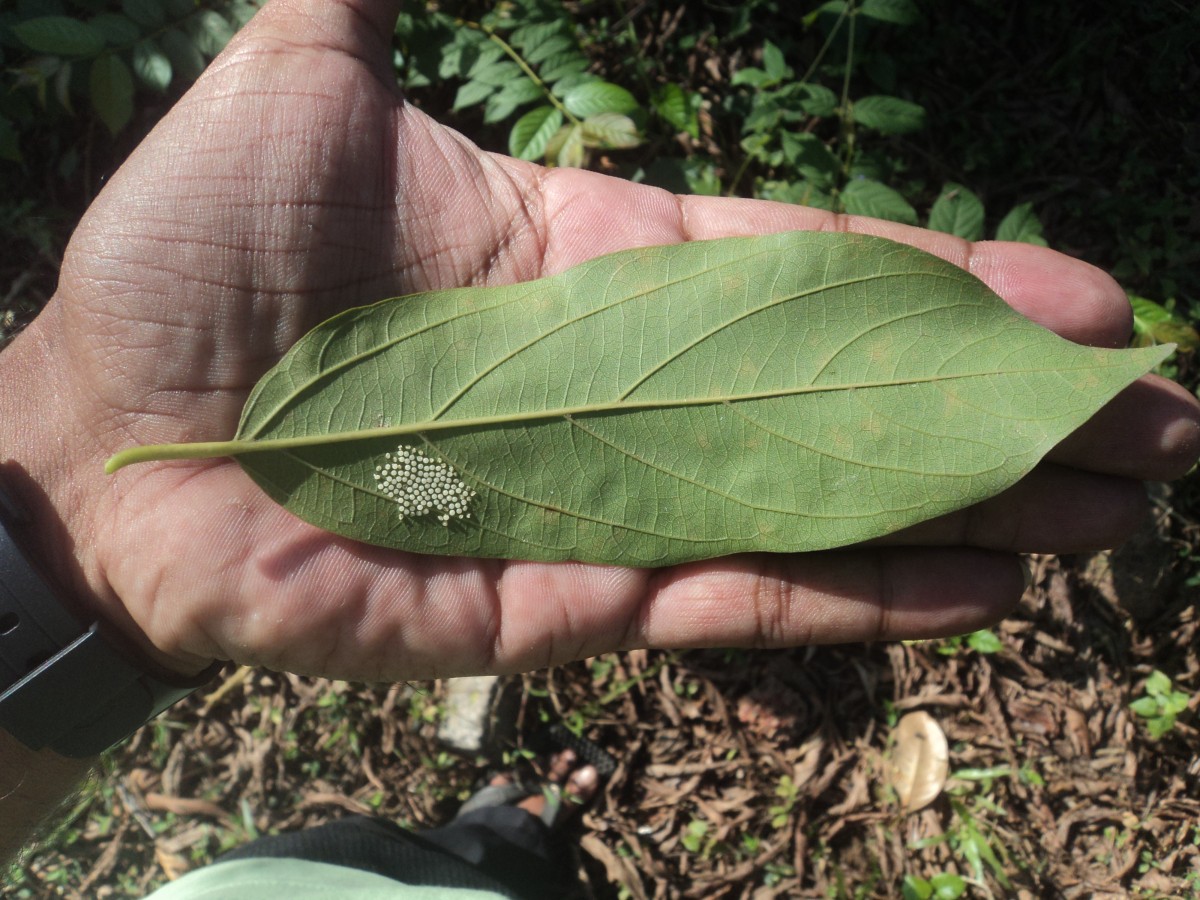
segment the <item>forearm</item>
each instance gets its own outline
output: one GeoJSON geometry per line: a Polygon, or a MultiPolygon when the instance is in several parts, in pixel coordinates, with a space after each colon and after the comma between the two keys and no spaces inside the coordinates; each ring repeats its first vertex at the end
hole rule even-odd
{"type": "Polygon", "coordinates": [[[34,751],[0,730],[0,862],[9,862],[31,838],[40,824],[51,818],[60,805],[85,778],[95,760],[69,759],[47,750],[34,751]]]}

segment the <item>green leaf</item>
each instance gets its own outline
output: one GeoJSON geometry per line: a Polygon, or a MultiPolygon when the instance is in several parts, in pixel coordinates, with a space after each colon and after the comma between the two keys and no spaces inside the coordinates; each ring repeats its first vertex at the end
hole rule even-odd
{"type": "Polygon", "coordinates": [[[1043,227],[1033,211],[1032,203],[1027,202],[1014,207],[1004,218],[997,227],[996,239],[1000,241],[1012,241],[1028,243],[1040,246],[1046,246],[1046,242],[1043,236],[1043,227]]]}
{"type": "Polygon", "coordinates": [[[103,34],[106,41],[109,45],[116,47],[123,47],[134,44],[141,35],[141,30],[137,24],[125,16],[113,13],[102,13],[89,19],[89,24],[103,34]]]}
{"type": "MultiPolygon", "coordinates": [[[[488,43],[480,48],[477,55],[465,73],[465,77],[470,80],[486,80],[480,75],[490,75],[494,77],[496,73],[492,72],[492,67],[498,64],[505,63],[519,71],[519,67],[513,62],[505,57],[504,51],[497,45],[493,43],[488,43]]],[[[488,83],[498,83],[493,80],[488,83]]]]}
{"type": "Polygon", "coordinates": [[[570,36],[559,34],[533,46],[526,52],[525,59],[528,64],[533,65],[543,62],[558,54],[569,51],[578,52],[575,42],[570,36]]]}
{"type": "Polygon", "coordinates": [[[933,890],[931,883],[917,876],[908,875],[902,880],[901,893],[902,900],[928,900],[932,896],[933,890]]]}
{"type": "Polygon", "coordinates": [[[225,18],[213,10],[204,10],[190,20],[190,30],[197,47],[205,57],[215,57],[227,44],[232,38],[234,34],[233,28],[225,18]]]}
{"type": "Polygon", "coordinates": [[[523,75],[520,79],[511,82],[489,98],[485,106],[484,120],[489,124],[505,120],[521,105],[544,98],[544,93],[538,85],[523,75]]]}
{"type": "Polygon", "coordinates": [[[913,0],[863,0],[857,11],[860,16],[880,22],[905,26],[913,24],[920,19],[920,12],[913,0]]]}
{"type": "Polygon", "coordinates": [[[548,105],[535,108],[522,116],[514,125],[509,135],[509,151],[511,155],[523,160],[535,160],[543,156],[547,145],[562,124],[562,113],[557,109],[548,105]]]}
{"type": "Polygon", "coordinates": [[[141,25],[152,28],[160,26],[165,22],[165,10],[161,0],[122,0],[122,10],[126,16],[141,25]]]}
{"type": "Polygon", "coordinates": [[[567,93],[562,102],[569,112],[582,119],[606,113],[625,114],[638,109],[638,103],[630,92],[616,85],[602,81],[593,81],[580,85],[567,93]]]}
{"type": "Polygon", "coordinates": [[[483,102],[497,90],[495,86],[488,83],[469,81],[462,85],[457,91],[453,105],[452,110],[457,111],[483,102]]]}
{"type": "Polygon", "coordinates": [[[583,166],[585,159],[585,151],[584,128],[582,124],[563,125],[550,141],[547,147],[545,156],[556,166],[578,168],[583,166]]]}
{"type": "Polygon", "coordinates": [[[528,80],[516,63],[510,60],[505,59],[480,67],[473,71],[470,77],[472,81],[499,87],[503,87],[518,79],[528,80]]]}
{"type": "Polygon", "coordinates": [[[961,185],[953,183],[946,184],[930,212],[929,225],[930,229],[955,235],[970,241],[977,241],[984,236],[984,206],[976,195],[961,185]]]}
{"type": "Polygon", "coordinates": [[[817,84],[798,85],[799,101],[800,106],[808,115],[827,118],[835,115],[839,102],[836,94],[828,88],[817,84]]]}
{"type": "Polygon", "coordinates": [[[988,629],[983,629],[967,635],[967,643],[970,648],[982,654],[992,654],[1000,652],[1003,648],[1003,643],[995,633],[988,629]]]}
{"type": "Polygon", "coordinates": [[[786,159],[797,173],[817,187],[827,191],[833,187],[839,168],[838,160],[821,139],[811,133],[801,132],[783,132],[780,136],[781,145],[786,159]]]}
{"type": "Polygon", "coordinates": [[[1122,388],[1166,356],[1168,349],[1108,350],[1072,344],[1020,316],[970,274],[921,251],[863,234],[792,233],[626,250],[532,283],[417,294],[342,313],[308,333],[251,392],[234,441],[128,450],[109,461],[109,471],[138,460],[233,455],[267,493],[299,517],[350,538],[427,554],[659,565],[748,551],[796,552],[854,544],[966,506],[1006,489],[1122,388]]]}
{"type": "Polygon", "coordinates": [[[555,96],[560,98],[565,97],[567,93],[579,86],[587,83],[601,81],[599,77],[589,72],[584,71],[569,73],[554,81],[552,92],[555,96]]]}
{"type": "Polygon", "coordinates": [[[627,116],[614,113],[602,113],[590,117],[582,123],[582,137],[589,146],[593,146],[617,149],[626,149],[638,146],[641,142],[641,136],[635,123],[627,116]]]}
{"type": "Polygon", "coordinates": [[[917,225],[917,214],[911,205],[895,190],[875,181],[861,178],[850,182],[843,191],[841,195],[845,211],[852,214],[868,216],[913,225],[917,225]]]}
{"type": "Polygon", "coordinates": [[[152,89],[161,92],[166,92],[172,80],[172,68],[169,58],[153,40],[144,40],[134,46],[131,56],[132,67],[134,72],[142,82],[152,89]]]}
{"type": "Polygon", "coordinates": [[[134,84],[132,76],[127,66],[116,55],[106,54],[92,61],[89,78],[89,91],[92,104],[97,114],[113,135],[122,130],[132,117],[134,84]]]}
{"type": "Polygon", "coordinates": [[[564,79],[571,78],[584,74],[589,65],[587,58],[575,50],[558,54],[544,61],[540,67],[539,74],[546,83],[553,84],[557,91],[557,83],[564,79]]]}
{"type": "Polygon", "coordinates": [[[961,876],[951,873],[939,873],[931,879],[932,896],[938,900],[956,900],[966,892],[966,882],[961,876]]]}
{"type": "Polygon", "coordinates": [[[774,83],[768,74],[763,70],[756,67],[749,66],[741,69],[734,73],[731,80],[731,84],[736,86],[745,85],[753,87],[765,87],[774,83]]]}
{"type": "Polygon", "coordinates": [[[1153,670],[1150,676],[1146,679],[1145,686],[1146,693],[1152,696],[1166,696],[1172,689],[1172,683],[1170,678],[1160,670],[1153,670]]]}
{"type": "Polygon", "coordinates": [[[1169,695],[1165,697],[1163,705],[1165,714],[1171,716],[1177,715],[1185,711],[1189,705],[1190,699],[1189,695],[1182,691],[1172,691],[1169,695]]]}
{"type": "Polygon", "coordinates": [[[770,41],[765,41],[763,48],[763,68],[772,82],[777,83],[791,75],[791,70],[787,65],[783,54],[779,47],[770,41]]]}
{"type": "Polygon", "coordinates": [[[1157,344],[1175,343],[1179,352],[1191,352],[1200,348],[1200,332],[1194,327],[1163,306],[1148,299],[1131,294],[1129,297],[1133,311],[1134,322],[1133,329],[1134,335],[1132,343],[1135,346],[1149,346],[1157,344]]]}
{"type": "Polygon", "coordinates": [[[563,27],[563,22],[559,21],[535,23],[518,28],[512,33],[509,43],[525,51],[527,57],[533,47],[544,45],[554,38],[564,36],[563,27]]]}
{"type": "Polygon", "coordinates": [[[186,83],[194,82],[204,70],[206,65],[205,60],[196,43],[192,38],[179,29],[170,28],[161,36],[161,45],[171,64],[174,77],[179,78],[186,83]]]}
{"type": "Polygon", "coordinates": [[[920,130],[925,125],[925,111],[920,105],[891,96],[874,95],[861,98],[852,104],[852,117],[856,123],[886,134],[904,134],[920,130]]]}
{"type": "Polygon", "coordinates": [[[657,92],[653,100],[654,109],[660,117],[677,131],[687,132],[695,138],[699,137],[698,104],[692,100],[691,96],[681,86],[675,83],[668,83],[657,92]]]}
{"type": "Polygon", "coordinates": [[[91,25],[66,16],[46,16],[28,19],[11,27],[12,32],[27,46],[34,51],[59,56],[94,56],[103,50],[105,43],[104,33],[91,25]]]}
{"type": "Polygon", "coordinates": [[[1146,718],[1148,718],[1159,715],[1161,708],[1159,701],[1155,698],[1151,696],[1145,696],[1138,699],[1129,704],[1129,708],[1137,715],[1146,718]]]}
{"type": "Polygon", "coordinates": [[[1165,715],[1160,717],[1149,719],[1146,723],[1147,729],[1151,737],[1157,740],[1162,738],[1171,732],[1175,725],[1176,719],[1174,715],[1165,715]]]}

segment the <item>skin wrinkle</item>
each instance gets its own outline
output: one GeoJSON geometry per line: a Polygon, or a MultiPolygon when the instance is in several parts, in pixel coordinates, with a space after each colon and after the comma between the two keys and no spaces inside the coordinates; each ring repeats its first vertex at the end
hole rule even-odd
{"type": "MultiPolygon", "coordinates": [[[[768,591],[769,583],[767,579],[764,564],[760,572],[761,576],[754,589],[750,604],[753,612],[754,629],[752,635],[754,649],[761,649],[770,645],[770,639],[767,627],[767,620],[764,614],[764,595],[768,591]]],[[[776,604],[778,604],[778,593],[776,589],[776,604]]]]}
{"type": "Polygon", "coordinates": [[[875,572],[875,585],[876,621],[873,640],[877,641],[885,639],[891,632],[896,596],[895,578],[891,566],[891,553],[884,551],[871,554],[875,572]]]}
{"type": "Polygon", "coordinates": [[[535,261],[533,277],[540,277],[544,274],[547,249],[547,240],[537,225],[545,202],[540,183],[531,190],[523,191],[512,172],[502,166],[496,165],[495,169],[500,173],[518,201],[519,207],[514,210],[505,234],[498,245],[489,255],[478,274],[478,283],[492,284],[495,270],[504,271],[501,265],[502,261],[507,266],[507,259],[513,246],[524,247],[527,236],[531,236],[536,249],[532,257],[535,261]]]}
{"type": "MultiPolygon", "coordinates": [[[[513,249],[524,250],[526,236],[532,234],[536,250],[534,256],[536,260],[534,278],[544,268],[545,242],[535,225],[545,198],[536,190],[523,190],[513,171],[496,163],[493,157],[485,155],[480,160],[481,177],[486,180],[489,170],[499,176],[510,197],[500,201],[501,205],[511,209],[507,225],[503,227],[495,244],[478,264],[470,280],[471,284],[509,283],[524,280],[524,272],[510,273],[511,259],[522,255],[513,249]]],[[[489,201],[499,199],[497,190],[490,183],[478,194],[481,200],[489,201]]]]}
{"type": "Polygon", "coordinates": [[[790,621],[796,593],[796,586],[793,582],[783,560],[769,558],[764,564],[759,584],[764,586],[768,602],[764,620],[761,599],[765,591],[760,589],[756,605],[760,638],[766,646],[782,646],[786,644],[789,630],[785,625],[790,621]]]}

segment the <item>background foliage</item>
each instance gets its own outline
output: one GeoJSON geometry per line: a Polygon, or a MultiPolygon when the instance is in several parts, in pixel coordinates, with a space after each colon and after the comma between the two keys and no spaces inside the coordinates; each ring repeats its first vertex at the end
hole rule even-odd
{"type": "MultiPolygon", "coordinates": [[[[843,897],[1002,895],[1010,884],[1033,895],[1200,897],[1195,714],[1200,687],[1195,592],[1200,583],[1200,485],[1194,472],[1160,508],[1156,531],[1125,555],[1038,562],[1025,609],[988,637],[917,646],[756,654],[618,655],[518,682],[526,702],[608,741],[629,763],[589,826],[626,897],[667,885],[680,895],[735,896],[755,889],[843,897]],[[938,714],[951,739],[958,781],[918,822],[901,818],[867,787],[897,710],[926,704],[938,714]]],[[[409,3],[396,31],[396,69],[411,101],[488,148],[556,165],[579,165],[680,191],[762,197],[915,223],[961,235],[1043,242],[1112,271],[1133,296],[1136,344],[1174,341],[1194,348],[1200,315],[1200,14],[1188,0],[1047,5],[968,0],[947,4],[906,0],[585,0],[409,3]]],[[[8,873],[15,896],[86,895],[102,882],[126,897],[261,830],[312,822],[333,792],[407,821],[428,824],[449,813],[479,771],[436,750],[437,690],[355,691],[262,674],[141,733],[31,864],[8,873]],[[161,795],[150,816],[137,797],[161,795]],[[210,808],[179,806],[180,791],[210,808]]],[[[6,0],[0,7],[0,288],[4,335],[21,327],[53,292],[58,258],[74,222],[122,159],[254,10],[253,0],[6,0]]],[[[1183,353],[1166,370],[1196,390],[1195,354],[1183,353]]]]}

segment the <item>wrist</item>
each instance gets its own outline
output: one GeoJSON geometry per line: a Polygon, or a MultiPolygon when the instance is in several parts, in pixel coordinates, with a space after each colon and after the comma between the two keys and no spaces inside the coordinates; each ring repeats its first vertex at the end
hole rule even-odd
{"type": "Polygon", "coordinates": [[[194,675],[207,667],[213,660],[159,646],[138,623],[105,578],[99,546],[112,527],[98,521],[112,483],[102,468],[108,451],[87,423],[113,414],[96,409],[96,384],[85,385],[76,373],[88,362],[65,339],[72,331],[61,323],[60,298],[56,298],[25,332],[0,354],[0,448],[0,484],[21,508],[23,521],[12,533],[24,555],[72,615],[85,626],[98,621],[129,655],[167,674],[194,675]]]}
{"type": "MultiPolygon", "coordinates": [[[[92,459],[67,457],[72,440],[46,441],[46,424],[65,423],[65,431],[87,417],[65,415],[61,405],[71,392],[29,385],[27,355],[36,344],[36,335],[5,352],[0,362],[0,379],[23,400],[24,417],[8,403],[0,413],[0,526],[0,727],[33,751],[48,747],[68,757],[83,758],[100,752],[209,679],[214,672],[197,665],[201,677],[189,677],[185,668],[166,661],[99,578],[89,575],[95,555],[94,530],[84,527],[92,459]]],[[[59,370],[52,355],[43,362],[47,381],[59,370]]]]}

